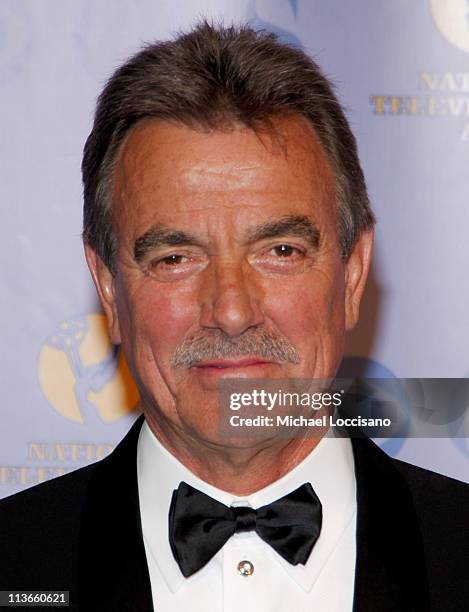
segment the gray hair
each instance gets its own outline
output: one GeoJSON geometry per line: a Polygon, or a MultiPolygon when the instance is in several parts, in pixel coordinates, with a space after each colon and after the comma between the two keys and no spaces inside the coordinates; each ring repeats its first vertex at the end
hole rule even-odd
{"type": "Polygon", "coordinates": [[[331,85],[315,62],[299,49],[280,42],[275,35],[246,26],[223,27],[203,22],[188,33],[179,35],[175,40],[150,44],[132,57],[112,75],[98,99],[93,128],[85,144],[82,168],[84,191],[84,218],[83,237],[113,272],[116,246],[112,220],[112,179],[120,147],[132,128],[141,120],[151,118],[177,122],[196,129],[222,129],[239,123],[253,129],[272,129],[275,116],[303,116],[315,131],[335,174],[338,211],[338,235],[342,257],[346,259],[361,232],[372,227],[375,221],[368,199],[365,181],[358,157],[356,142],[331,85]]]}

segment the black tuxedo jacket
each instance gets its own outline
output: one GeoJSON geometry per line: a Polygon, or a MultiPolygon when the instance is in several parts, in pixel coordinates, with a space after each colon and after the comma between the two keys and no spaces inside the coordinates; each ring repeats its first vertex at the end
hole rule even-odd
{"type": "MultiPolygon", "coordinates": [[[[143,418],[139,418],[112,455],[97,463],[12,496],[0,502],[0,590],[66,590],[70,592],[70,610],[84,612],[145,612],[153,610],[151,589],[142,536],[139,511],[136,468],[136,445],[143,418]]],[[[395,612],[416,611],[467,612],[469,607],[469,486],[459,482],[390,458],[368,439],[352,439],[357,483],[357,554],[354,605],[354,612],[395,612]]],[[[341,576],[337,576],[337,588],[340,588],[341,576]]]]}

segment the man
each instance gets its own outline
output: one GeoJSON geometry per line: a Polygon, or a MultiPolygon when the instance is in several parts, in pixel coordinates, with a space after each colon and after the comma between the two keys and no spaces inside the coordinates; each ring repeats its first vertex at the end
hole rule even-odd
{"type": "Polygon", "coordinates": [[[320,610],[329,611],[466,610],[469,602],[464,566],[469,548],[465,512],[469,506],[467,486],[391,459],[365,439],[273,436],[267,428],[254,439],[223,435],[220,426],[219,385],[226,379],[332,379],[342,358],[345,332],[356,324],[371,257],[373,221],[352,133],[327,80],[309,58],[268,35],[245,28],[218,28],[204,24],[173,41],[149,46],[116,71],[102,92],[84,155],[84,238],[87,261],[108,321],[111,341],[121,344],[140,392],[144,423],[141,418],[112,455],[101,462],[7,499],[1,505],[0,589],[68,590],[73,610],[320,610]]]}

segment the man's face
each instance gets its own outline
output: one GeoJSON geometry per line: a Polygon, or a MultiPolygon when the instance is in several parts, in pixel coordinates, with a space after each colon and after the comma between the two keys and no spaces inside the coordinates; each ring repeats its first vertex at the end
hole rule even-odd
{"type": "Polygon", "coordinates": [[[136,127],[124,144],[116,167],[114,185],[114,218],[117,241],[116,273],[114,277],[88,248],[88,258],[108,318],[112,341],[121,343],[141,393],[143,409],[157,427],[211,442],[218,442],[218,381],[226,377],[273,378],[333,378],[342,356],[345,329],[355,324],[368,265],[371,235],[363,235],[347,263],[341,260],[338,239],[334,176],[313,131],[302,118],[276,120],[278,137],[244,128],[206,133],[166,122],[147,121],[136,127]]]}

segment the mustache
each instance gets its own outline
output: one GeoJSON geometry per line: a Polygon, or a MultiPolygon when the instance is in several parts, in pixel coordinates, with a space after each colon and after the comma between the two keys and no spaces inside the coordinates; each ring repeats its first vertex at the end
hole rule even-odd
{"type": "Polygon", "coordinates": [[[258,357],[280,363],[291,363],[296,364],[300,362],[300,355],[294,346],[283,336],[264,329],[256,329],[248,330],[238,337],[231,337],[221,330],[217,329],[200,331],[184,340],[176,349],[171,360],[171,365],[176,368],[189,368],[198,365],[203,362],[213,360],[246,357],[258,357]]]}

